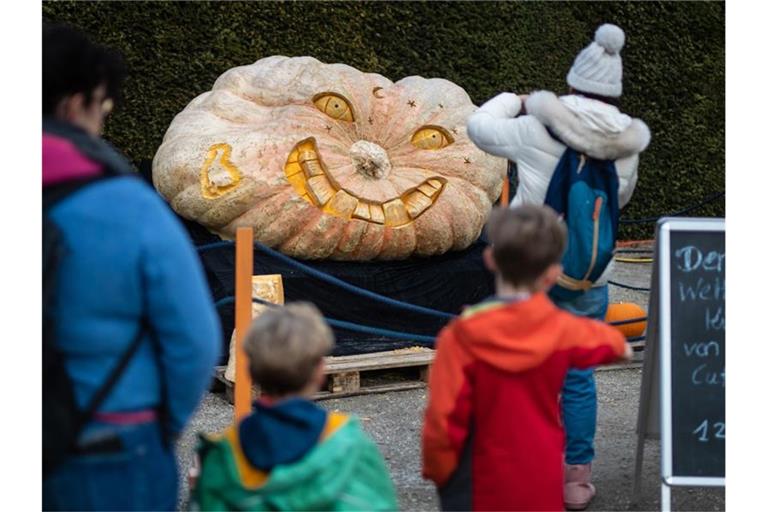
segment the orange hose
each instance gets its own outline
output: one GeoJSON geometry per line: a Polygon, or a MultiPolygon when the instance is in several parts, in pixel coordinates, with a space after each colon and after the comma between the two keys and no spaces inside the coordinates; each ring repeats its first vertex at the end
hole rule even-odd
{"type": "Polygon", "coordinates": [[[623,248],[629,247],[640,248],[637,246],[650,245],[654,245],[654,239],[650,239],[648,240],[637,240],[617,241],[617,247],[623,248]]]}
{"type": "Polygon", "coordinates": [[[509,205],[509,196],[510,188],[509,179],[505,177],[502,187],[501,198],[501,206],[506,207],[509,205]]]}

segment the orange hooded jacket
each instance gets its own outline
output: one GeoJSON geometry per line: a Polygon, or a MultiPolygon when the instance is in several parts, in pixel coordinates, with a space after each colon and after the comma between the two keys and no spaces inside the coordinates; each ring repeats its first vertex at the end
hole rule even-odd
{"type": "Polygon", "coordinates": [[[441,331],[429,381],[429,398],[424,421],[422,442],[423,476],[434,481],[441,490],[458,499],[459,509],[488,510],[563,510],[563,463],[564,435],[560,419],[559,394],[569,367],[586,368],[613,361],[625,352],[625,339],[618,330],[602,322],[578,317],[557,308],[543,292],[525,300],[512,303],[495,298],[471,308],[441,331]],[[465,470],[456,471],[460,464],[465,470]]]}

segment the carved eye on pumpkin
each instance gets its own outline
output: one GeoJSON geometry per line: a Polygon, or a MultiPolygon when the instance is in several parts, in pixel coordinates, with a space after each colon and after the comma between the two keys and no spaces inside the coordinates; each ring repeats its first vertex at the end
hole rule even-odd
{"type": "Polygon", "coordinates": [[[348,101],[338,94],[326,92],[318,94],[314,97],[313,102],[318,109],[333,119],[345,121],[354,121],[354,114],[348,101]]]}
{"type": "Polygon", "coordinates": [[[441,149],[453,143],[453,138],[449,135],[447,131],[440,127],[436,126],[425,126],[415,132],[411,139],[411,144],[419,148],[429,150],[436,150],[441,149]]]}

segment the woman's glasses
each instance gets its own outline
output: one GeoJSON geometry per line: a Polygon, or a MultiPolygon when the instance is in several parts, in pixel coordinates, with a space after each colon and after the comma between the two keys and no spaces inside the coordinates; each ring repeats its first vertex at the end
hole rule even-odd
{"type": "Polygon", "coordinates": [[[108,116],[112,111],[114,107],[114,102],[111,98],[107,98],[101,102],[101,108],[102,116],[104,117],[108,116]]]}

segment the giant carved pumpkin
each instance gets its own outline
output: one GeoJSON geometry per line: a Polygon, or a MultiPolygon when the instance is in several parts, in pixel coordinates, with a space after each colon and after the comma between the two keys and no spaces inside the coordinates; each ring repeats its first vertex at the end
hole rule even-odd
{"type": "Polygon", "coordinates": [[[381,75],[361,72],[344,64],[324,64],[311,57],[290,58],[274,55],[250,65],[230,69],[217,79],[212,90],[195,98],[173,120],[153,161],[154,185],[180,215],[198,222],[226,238],[232,238],[238,226],[251,226],[256,239],[294,257],[354,260],[406,258],[411,255],[432,255],[469,246],[478,236],[493,203],[499,196],[507,162],[479,151],[466,136],[465,119],[475,108],[465,90],[449,81],[411,76],[394,83],[381,75]]]}

